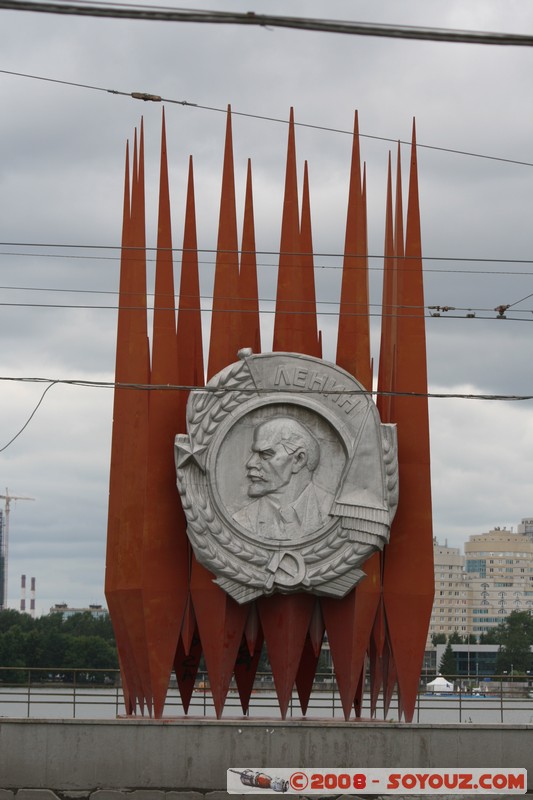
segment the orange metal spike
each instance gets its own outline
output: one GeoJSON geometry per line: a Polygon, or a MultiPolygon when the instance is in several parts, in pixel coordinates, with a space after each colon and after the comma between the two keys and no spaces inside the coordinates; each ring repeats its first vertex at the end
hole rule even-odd
{"type": "Polygon", "coordinates": [[[305,327],[304,340],[309,343],[308,348],[303,352],[318,357],[322,356],[321,339],[318,334],[317,323],[316,294],[315,289],[313,249],[309,187],[308,164],[305,160],[304,167],[304,175],[302,201],[302,210],[300,235],[302,282],[300,289],[303,299],[302,307],[303,311],[303,322],[305,327]]]}
{"type": "MultiPolygon", "coordinates": [[[[105,588],[116,640],[120,666],[123,679],[126,714],[134,713],[138,700],[143,695],[134,667],[135,659],[131,649],[131,642],[123,618],[121,606],[118,598],[119,578],[117,570],[120,559],[121,531],[120,520],[120,498],[122,487],[120,476],[124,444],[124,430],[117,424],[113,431],[111,454],[110,494],[106,562],[105,588]]],[[[119,296],[122,298],[127,290],[127,274],[125,265],[128,252],[127,248],[131,234],[131,208],[129,158],[129,142],[126,146],[125,178],[124,189],[121,263],[119,296]]],[[[130,319],[119,303],[118,328],[118,338],[120,342],[127,341],[130,319]]],[[[114,405],[114,418],[119,418],[122,396],[115,390],[114,405]]]]}
{"type": "Polygon", "coordinates": [[[261,629],[259,628],[256,635],[252,652],[249,649],[249,644],[245,636],[243,638],[238,653],[234,671],[235,679],[243,713],[247,713],[257,670],[262,651],[263,641],[263,635],[261,629]]]}
{"type": "Polygon", "coordinates": [[[403,216],[402,189],[401,164],[401,146],[398,141],[397,164],[396,199],[395,210],[394,241],[394,254],[396,258],[403,258],[404,254],[403,216]]]}
{"type": "Polygon", "coordinates": [[[239,308],[239,267],[233,154],[231,116],[231,109],[228,105],[219,225],[212,316],[210,345],[208,365],[208,379],[237,359],[237,352],[243,345],[241,334],[241,314],[239,308]]]}
{"type": "MultiPolygon", "coordinates": [[[[189,654],[192,644],[193,637],[197,631],[197,626],[191,599],[188,593],[180,635],[182,640],[184,652],[186,656],[189,654]]],[[[190,582],[190,569],[189,572],[189,579],[187,583],[187,588],[189,588],[190,582]]],[[[189,559],[190,557],[190,550],[189,552],[189,559]]]]}
{"type": "MultiPolygon", "coordinates": [[[[204,382],[204,373],[197,241],[193,160],[191,155],[189,159],[189,166],[184,229],[176,340],[177,340],[177,384],[182,385],[202,386],[204,382]]],[[[189,589],[184,613],[179,648],[181,645],[186,658],[190,655],[195,663],[199,661],[202,651],[190,588],[190,582],[194,557],[186,536],[185,519],[182,525],[174,533],[187,541],[187,584],[189,589]]],[[[175,419],[175,431],[186,431],[186,407],[188,392],[180,391],[175,419]]],[[[178,676],[177,660],[175,666],[182,701],[187,712],[192,688],[186,681],[181,686],[178,676]]]]}
{"type": "Polygon", "coordinates": [[[391,157],[389,152],[387,191],[385,235],[384,250],[384,260],[381,337],[378,377],[378,391],[377,404],[381,419],[385,423],[390,422],[390,395],[381,395],[381,392],[390,392],[392,379],[392,363],[393,349],[395,338],[393,334],[393,315],[397,314],[393,304],[393,297],[397,294],[395,290],[394,247],[391,164],[391,157]]]}
{"type": "Polygon", "coordinates": [[[306,715],[315,678],[317,666],[320,655],[320,650],[317,654],[309,633],[305,639],[302,654],[295,681],[302,714],[306,715]]]}
{"type": "Polygon", "coordinates": [[[321,605],[345,719],[349,719],[360,676],[365,664],[365,657],[380,597],[381,586],[379,553],[375,553],[371,558],[366,561],[363,568],[367,576],[358,586],[342,599],[336,600],[328,598],[321,598],[321,605]]]}
{"type": "MultiPolygon", "coordinates": [[[[316,308],[314,300],[314,279],[312,258],[302,263],[302,239],[300,232],[294,123],[294,116],[292,108],[290,114],[284,201],[280,242],[280,256],[277,289],[273,350],[312,354],[317,352],[318,336],[316,326],[316,308]]],[[[288,596],[278,595],[260,598],[258,606],[282,716],[285,718],[300,663],[314,605],[314,597],[302,593],[288,596]]],[[[308,255],[312,253],[312,247],[309,208],[307,196],[307,210],[302,221],[308,255]]]]}
{"type": "Polygon", "coordinates": [[[364,690],[366,670],[366,659],[365,659],[361,670],[357,684],[357,688],[355,694],[353,705],[355,713],[355,719],[362,719],[362,711],[364,690]]]}
{"type": "MultiPolygon", "coordinates": [[[[239,270],[231,123],[231,112],[228,106],[218,240],[208,372],[209,377],[236,360],[238,350],[242,345],[242,316],[239,310],[239,270]]],[[[213,582],[214,576],[192,558],[191,594],[207,666],[217,717],[221,716],[243,633],[248,609],[237,604],[213,582]]]]}
{"type": "Polygon", "coordinates": [[[253,203],[251,161],[248,159],[247,177],[243,229],[239,281],[240,308],[242,312],[241,323],[241,346],[251,347],[255,353],[261,352],[261,342],[258,291],[253,203]]]}
{"type": "MultiPolygon", "coordinates": [[[[397,673],[393,655],[390,644],[390,640],[387,632],[387,634],[384,645],[382,660],[383,668],[383,693],[384,717],[385,719],[389,711],[397,681],[397,673]]],[[[398,704],[399,706],[399,697],[398,704]]]]}
{"type": "Polygon", "coordinates": [[[319,599],[316,598],[312,616],[305,642],[296,678],[296,685],[303,715],[306,714],[320,656],[323,639],[324,639],[325,627],[321,611],[319,599]]]}
{"type": "MultiPolygon", "coordinates": [[[[106,596],[115,629],[131,706],[138,700],[142,710],[145,700],[151,708],[151,686],[144,623],[144,611],[141,590],[143,522],[148,439],[148,393],[115,387],[113,432],[112,436],[106,577],[106,596]]],[[[146,262],[144,220],[144,177],[143,138],[142,129],[138,157],[135,139],[131,210],[128,214],[129,200],[125,201],[115,379],[117,384],[148,384],[150,379],[146,310],[146,262]]]]}
{"type": "MultiPolygon", "coordinates": [[[[179,500],[176,484],[173,445],[176,432],[176,413],[179,401],[179,390],[153,391],[150,396],[148,463],[146,493],[149,500],[146,504],[143,549],[143,598],[155,717],[162,717],[171,672],[177,648],[188,591],[189,558],[185,519],[179,500]]],[[[171,220],[165,123],[163,115],[162,130],[159,211],[153,327],[151,384],[156,385],[179,385],[172,250],[171,220]]]]}
{"type": "Polygon", "coordinates": [[[207,668],[217,718],[221,717],[245,627],[248,610],[247,605],[239,605],[213,582],[214,576],[194,559],[192,564],[191,593],[207,668]]]}
{"type": "Polygon", "coordinates": [[[273,351],[283,351],[308,352],[305,348],[314,345],[304,337],[306,331],[303,313],[302,279],[300,229],[294,123],[294,115],[292,107],[290,113],[284,201],[280,242],[280,251],[273,344],[273,351]]]}
{"type": "Polygon", "coordinates": [[[315,606],[313,610],[313,614],[309,628],[309,637],[314,651],[318,658],[320,654],[325,630],[325,626],[319,600],[320,599],[316,598],[315,606]]]}
{"type": "Polygon", "coordinates": [[[263,635],[261,630],[257,608],[255,602],[249,603],[249,611],[244,634],[250,655],[252,657],[256,649],[256,644],[259,637],[263,641],[263,635]]]}
{"type": "Polygon", "coordinates": [[[369,307],[366,233],[366,214],[361,183],[361,173],[358,122],[358,116],[356,111],[355,116],[349,193],[339,319],[336,362],[353,375],[368,389],[372,389],[372,373],[370,357],[369,307]]]}
{"type": "Polygon", "coordinates": [[[400,498],[385,559],[384,582],[384,600],[389,632],[405,718],[410,722],[414,712],[427,632],[433,601],[434,588],[429,433],[423,282],[415,130],[413,125],[413,134],[405,254],[399,279],[397,304],[399,308],[396,358],[393,391],[415,393],[419,396],[395,396],[394,420],[398,425],[398,449],[401,487],[400,498]]]}
{"type": "MultiPolygon", "coordinates": [[[[182,385],[191,385],[200,386],[204,385],[204,371],[200,295],[195,205],[193,160],[191,155],[189,162],[189,169],[183,242],[183,249],[180,282],[178,320],[177,325],[178,383],[182,385]]],[[[177,430],[185,431],[187,392],[181,392],[179,396],[179,408],[176,421],[177,430]]]]}
{"type": "Polygon", "coordinates": [[[289,596],[277,594],[270,597],[262,597],[257,602],[261,623],[264,633],[282,718],[285,719],[291,698],[316,598],[308,594],[300,593],[289,596]]]}
{"type": "Polygon", "coordinates": [[[179,691],[185,713],[188,713],[193,692],[197,673],[202,653],[202,650],[197,628],[196,628],[192,637],[188,650],[185,649],[185,645],[182,637],[180,637],[174,663],[174,668],[179,691]]]}
{"type": "MultiPolygon", "coordinates": [[[[380,692],[383,684],[383,661],[382,650],[379,654],[377,638],[374,634],[374,628],[371,634],[368,654],[369,656],[370,680],[370,697],[371,717],[375,717],[376,715],[380,692]]],[[[380,607],[378,607],[376,618],[378,618],[380,611],[380,607]]]]}

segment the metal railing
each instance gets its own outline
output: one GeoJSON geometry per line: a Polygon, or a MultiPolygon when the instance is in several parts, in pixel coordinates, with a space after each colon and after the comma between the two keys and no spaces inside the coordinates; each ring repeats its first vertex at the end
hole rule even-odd
{"type": "MultiPolygon", "coordinates": [[[[0,667],[0,717],[104,719],[116,718],[125,715],[119,670],[59,670],[13,667],[0,667]]],[[[457,675],[453,691],[428,693],[425,681],[421,684],[413,721],[419,723],[485,723],[533,724],[533,687],[530,680],[519,676],[502,675],[483,678],[478,676],[475,683],[457,675]]],[[[279,710],[271,674],[261,674],[256,677],[247,712],[244,716],[235,684],[231,684],[225,703],[224,717],[280,719],[279,710]]],[[[317,676],[305,716],[309,719],[343,719],[344,715],[337,685],[331,674],[317,676]]],[[[188,711],[188,717],[215,717],[215,712],[207,676],[201,673],[197,678],[188,711]]],[[[165,718],[181,717],[185,714],[175,679],[170,684],[165,707],[165,718]]],[[[376,711],[376,720],[399,721],[398,702],[396,694],[385,715],[381,698],[376,711]]],[[[302,718],[303,714],[295,691],[289,702],[288,717],[302,718]]],[[[364,692],[361,718],[368,719],[372,717],[369,692],[364,692]]]]}

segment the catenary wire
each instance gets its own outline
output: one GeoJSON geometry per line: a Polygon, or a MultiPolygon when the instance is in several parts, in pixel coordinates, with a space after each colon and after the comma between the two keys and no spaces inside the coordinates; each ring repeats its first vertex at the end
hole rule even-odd
{"type": "MultiPolygon", "coordinates": [[[[0,453],[5,451],[25,430],[41,405],[47,393],[53,386],[64,385],[88,388],[99,388],[125,390],[150,391],[200,391],[206,393],[234,392],[230,387],[158,384],[119,383],[112,381],[93,381],[73,379],[60,379],[0,376],[0,381],[27,383],[48,383],[38,402],[21,428],[5,445],[0,448],[0,453]]],[[[499,395],[448,393],[428,393],[411,392],[341,389],[334,388],[330,392],[323,390],[317,393],[324,394],[347,395],[388,396],[435,399],[451,399],[497,401],[524,401],[533,400],[533,395],[499,395]]],[[[253,394],[272,393],[271,389],[256,388],[240,389],[240,392],[253,394]]],[[[316,395],[317,391],[306,389],[293,389],[291,393],[300,394],[316,395]]]]}
{"type": "MultiPolygon", "coordinates": [[[[308,315],[313,316],[317,314],[321,317],[340,317],[340,311],[327,311],[321,310],[297,311],[285,310],[282,306],[279,310],[273,309],[243,309],[239,308],[229,309],[216,309],[202,308],[200,312],[232,314],[233,313],[271,315],[295,316],[308,315]]],[[[11,308],[28,308],[78,310],[106,310],[114,311],[121,310],[118,305],[63,304],[55,303],[40,303],[0,302],[0,307],[11,308]]],[[[477,321],[484,320],[505,319],[510,322],[518,322],[533,323],[533,318],[506,317],[501,314],[488,316],[480,315],[475,308],[464,308],[466,312],[476,312],[473,317],[477,321]]],[[[342,311],[342,316],[346,317],[395,318],[404,318],[404,315],[395,313],[342,311]]],[[[125,306],[121,309],[125,311],[145,311],[149,313],[156,311],[178,311],[177,306],[159,306],[155,307],[140,305],[142,306],[125,306]]],[[[453,314],[446,310],[443,318],[440,312],[436,313],[421,314],[418,316],[428,319],[465,319],[465,315],[453,314]]],[[[411,306],[397,306],[393,308],[420,310],[421,307],[411,306]]],[[[515,313],[522,313],[533,314],[533,310],[519,310],[515,313]]],[[[194,313],[196,309],[183,309],[183,313],[194,313]]],[[[357,303],[348,303],[350,307],[357,303]]],[[[274,299],[266,302],[274,303],[274,299]]],[[[316,302],[320,305],[320,301],[316,302]]]]}
{"type": "MultiPolygon", "coordinates": [[[[288,252],[276,250],[266,250],[244,251],[238,248],[234,250],[218,250],[214,248],[197,248],[190,250],[178,247],[166,248],[157,248],[157,246],[135,247],[124,247],[120,245],[105,245],[64,243],[0,242],[0,247],[22,247],[121,251],[125,253],[147,252],[178,253],[202,253],[218,255],[245,255],[254,254],[262,256],[270,256],[278,258],[283,255],[292,256],[307,256],[311,255],[315,258],[335,258],[342,259],[346,256],[343,252],[288,252]]],[[[431,256],[424,255],[420,256],[403,256],[398,259],[403,262],[416,261],[487,263],[533,264],[533,259],[527,259],[492,257],[465,257],[431,256]]],[[[99,260],[114,260],[119,261],[121,257],[101,256],[87,256],[71,254],[22,253],[28,257],[44,257],[79,258],[99,260]]],[[[370,254],[363,256],[348,254],[349,258],[371,259],[384,260],[384,254],[370,254]]],[[[343,263],[333,265],[314,265],[315,268],[334,269],[343,270],[343,263]]],[[[258,263],[257,266],[277,268],[277,263],[258,263]]],[[[465,271],[469,274],[486,274],[482,270],[465,271]]],[[[424,271],[458,272],[458,270],[428,270],[424,267],[424,271]]],[[[215,265],[217,261],[206,261],[198,263],[215,265]]],[[[487,274],[503,274],[507,275],[513,273],[499,272],[488,272],[487,274]]],[[[382,271],[383,267],[368,267],[376,271],[382,271]]],[[[394,257],[390,256],[389,261],[395,261],[394,257]]],[[[154,258],[146,261],[155,262],[154,258]]],[[[516,273],[527,275],[532,273],[516,273]]]]}
{"type": "MultiPolygon", "coordinates": [[[[61,379],[41,377],[0,376],[0,381],[27,383],[42,383],[75,386],[86,388],[96,388],[149,391],[200,391],[206,393],[230,393],[236,391],[232,387],[204,386],[185,384],[162,384],[126,383],[111,381],[92,381],[84,379],[61,379]]],[[[336,395],[376,395],[419,398],[440,399],[455,399],[516,401],[533,400],[533,395],[491,394],[432,392],[383,391],[360,389],[343,389],[334,387],[330,390],[315,390],[303,388],[291,388],[292,394],[312,395],[330,393],[336,395]]],[[[239,392],[253,394],[270,394],[274,390],[257,387],[239,388],[239,392]]],[[[281,389],[280,394],[284,393],[281,389]]]]}
{"type": "MultiPolygon", "coordinates": [[[[26,291],[44,293],[84,294],[111,295],[115,297],[119,296],[119,292],[114,290],[82,289],[26,286],[0,286],[0,290],[11,291],[26,291]]],[[[495,309],[487,307],[443,306],[421,306],[388,304],[388,308],[401,309],[418,309],[426,308],[445,313],[452,311],[479,312],[489,312],[495,309]]],[[[256,301],[260,303],[276,303],[276,297],[242,297],[222,296],[218,295],[218,300],[256,301]]],[[[306,300],[302,299],[297,301],[305,305],[315,304],[320,307],[327,306],[339,306],[340,300],[306,300]]],[[[120,306],[109,306],[77,304],[60,304],[60,308],[116,309],[120,306]]],[[[213,295],[200,294],[197,298],[201,301],[213,301],[213,295]]],[[[28,303],[15,303],[14,305],[29,306],[46,306],[47,304],[28,303]]],[[[515,313],[533,314],[533,309],[517,309],[515,313]]],[[[179,297],[183,299],[195,299],[196,296],[179,293],[179,297]]],[[[382,308],[382,303],[368,303],[369,308],[382,308]]],[[[124,292],[122,296],[137,296],[137,293],[124,292]]],[[[155,298],[155,292],[147,292],[147,298],[155,298]]],[[[509,304],[509,308],[533,295],[529,295],[516,303],[509,304]]],[[[177,311],[178,307],[174,306],[173,309],[163,309],[177,311]]],[[[351,302],[350,307],[359,304],[351,302]]],[[[154,306],[147,306],[150,310],[154,306]]],[[[10,305],[7,301],[4,305],[10,305]]]]}
{"type": "Polygon", "coordinates": [[[319,32],[415,40],[507,46],[533,46],[533,35],[433,28],[417,26],[402,26],[387,24],[270,15],[251,12],[235,12],[168,8],[164,7],[90,4],[78,5],[71,3],[37,2],[33,0],[0,0],[0,9],[78,16],[144,20],[155,21],[224,24],[285,28],[319,32]]]}
{"type": "Polygon", "coordinates": [[[53,380],[49,384],[44,390],[38,402],[24,424],[19,430],[5,445],[0,448],[0,453],[5,451],[23,432],[29,424],[33,418],[43,401],[47,393],[53,386],[57,384],[57,381],[53,380]]]}
{"type": "MultiPolygon", "coordinates": [[[[79,88],[93,90],[120,96],[128,97],[139,100],[165,103],[202,110],[226,114],[227,108],[208,106],[193,102],[162,97],[158,95],[144,92],[128,92],[77,82],[0,69],[0,74],[4,74],[79,88]]],[[[523,166],[533,167],[533,162],[496,156],[417,142],[417,149],[424,149],[518,165],[523,166]]],[[[297,127],[306,128],[314,130],[353,136],[353,131],[315,124],[300,122],[294,122],[297,127]]],[[[232,109],[232,115],[287,125],[289,120],[280,118],[240,111],[232,109]]],[[[389,137],[360,133],[358,137],[379,141],[410,146],[412,142],[389,137]]]]}

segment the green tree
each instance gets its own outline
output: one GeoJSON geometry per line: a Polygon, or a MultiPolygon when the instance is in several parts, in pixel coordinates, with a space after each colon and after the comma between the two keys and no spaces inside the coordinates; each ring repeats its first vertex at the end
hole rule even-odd
{"type": "Polygon", "coordinates": [[[23,670],[14,668],[25,666],[25,637],[19,625],[15,625],[4,633],[0,635],[0,664],[3,668],[0,672],[0,677],[3,682],[23,682],[27,676],[23,670]]]}
{"type": "Polygon", "coordinates": [[[456,630],[452,632],[448,638],[448,642],[452,644],[461,644],[463,643],[463,639],[462,637],[457,630],[456,630]]]}
{"type": "Polygon", "coordinates": [[[530,649],[533,642],[533,618],[526,612],[514,611],[498,626],[500,650],[496,663],[496,671],[500,673],[504,672],[524,673],[531,668],[533,661],[533,656],[530,649]]]}
{"type": "MultiPolygon", "coordinates": [[[[30,615],[11,610],[0,611],[0,680],[11,681],[27,679],[27,674],[19,668],[43,668],[42,679],[48,679],[48,672],[63,674],[66,668],[77,669],[115,669],[118,665],[116,649],[112,626],[108,615],[96,618],[89,613],[76,614],[66,620],[58,612],[34,619],[30,615]]],[[[31,680],[41,680],[40,674],[34,674],[31,680]]]]}
{"type": "Polygon", "coordinates": [[[29,615],[21,613],[12,609],[6,609],[0,612],[0,633],[4,633],[16,626],[21,630],[30,630],[33,626],[33,620],[29,615]]]}
{"type": "Polygon", "coordinates": [[[96,636],[80,636],[76,637],[69,637],[65,658],[65,666],[77,669],[116,669],[118,665],[116,650],[104,640],[96,636]]]}
{"type": "Polygon", "coordinates": [[[431,641],[433,646],[435,646],[438,644],[446,644],[446,634],[444,633],[433,633],[431,637],[431,641]]]}
{"type": "Polygon", "coordinates": [[[480,644],[500,644],[500,635],[501,635],[499,626],[494,628],[490,629],[486,632],[480,634],[480,644]]]}
{"type": "Polygon", "coordinates": [[[455,656],[452,649],[452,644],[449,639],[443,654],[439,667],[439,673],[449,680],[453,680],[453,678],[457,672],[457,668],[455,656]]]}

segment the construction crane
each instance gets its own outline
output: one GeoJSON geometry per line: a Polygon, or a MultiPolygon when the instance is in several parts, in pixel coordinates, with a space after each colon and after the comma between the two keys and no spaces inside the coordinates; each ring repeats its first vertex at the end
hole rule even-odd
{"type": "Polygon", "coordinates": [[[9,524],[10,507],[11,501],[24,500],[28,500],[35,501],[33,497],[11,495],[6,487],[6,494],[0,494],[0,499],[5,500],[4,520],[0,520],[0,611],[4,610],[7,605],[8,567],[9,524]]]}

